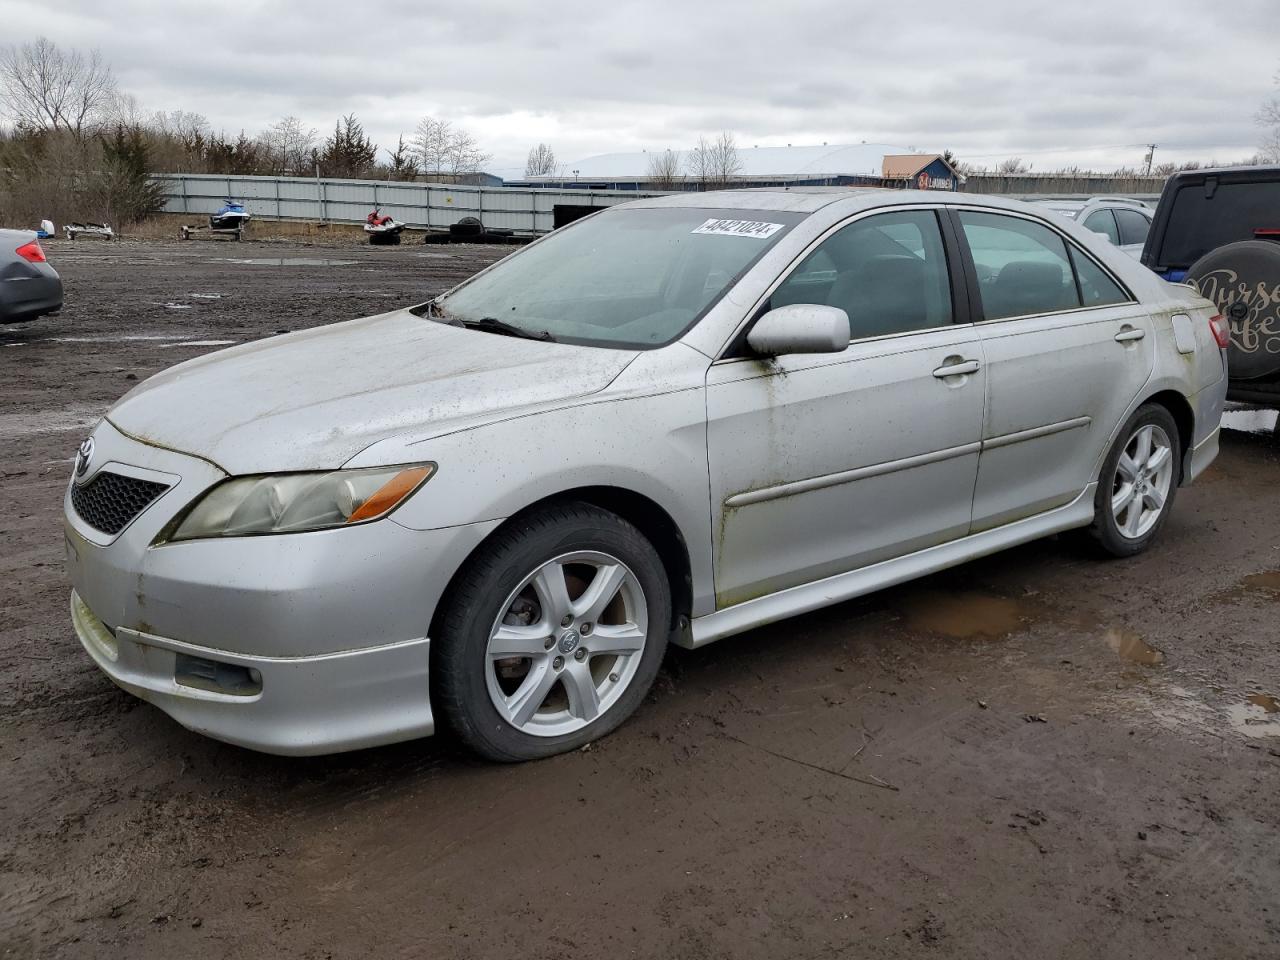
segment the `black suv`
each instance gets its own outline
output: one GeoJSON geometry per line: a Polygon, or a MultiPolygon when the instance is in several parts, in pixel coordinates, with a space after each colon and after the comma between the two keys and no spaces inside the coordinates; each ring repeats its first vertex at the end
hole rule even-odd
{"type": "Polygon", "coordinates": [[[1188,171],[1173,175],[1165,184],[1140,261],[1168,281],[1190,283],[1228,318],[1231,329],[1231,345],[1228,356],[1229,400],[1280,406],[1280,166],[1252,166],[1188,171]]]}

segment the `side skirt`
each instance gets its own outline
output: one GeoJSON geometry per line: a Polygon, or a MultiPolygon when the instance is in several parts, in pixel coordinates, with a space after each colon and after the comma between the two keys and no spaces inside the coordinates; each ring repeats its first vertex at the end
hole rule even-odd
{"type": "Polygon", "coordinates": [[[1088,525],[1093,520],[1096,482],[1088,485],[1072,502],[1044,513],[920,551],[741,603],[694,619],[682,645],[692,649],[741,632],[857,597],[1052,534],[1088,525]]]}

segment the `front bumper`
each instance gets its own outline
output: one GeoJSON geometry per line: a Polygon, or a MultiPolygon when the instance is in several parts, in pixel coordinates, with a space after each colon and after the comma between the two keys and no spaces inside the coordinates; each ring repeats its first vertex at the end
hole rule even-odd
{"type": "Polygon", "coordinates": [[[67,569],[73,586],[72,617],[78,637],[98,665],[121,687],[161,708],[190,729],[236,744],[273,753],[312,754],[348,750],[426,735],[433,731],[428,688],[428,629],[436,606],[452,574],[498,521],[424,531],[408,530],[389,519],[346,529],[284,535],[153,544],[168,521],[224,476],[213,464],[132,440],[104,421],[94,432],[96,468],[77,482],[88,483],[102,469],[164,479],[172,486],[113,538],[93,529],[77,515],[68,490],[64,505],[67,569]],[[257,688],[249,691],[191,682],[184,671],[191,663],[256,678],[257,688]]]}
{"type": "Polygon", "coordinates": [[[108,629],[73,590],[71,598],[72,620],[79,640],[98,666],[122,689],[160,708],[188,729],[246,748],[282,755],[304,755],[334,753],[429,735],[435,730],[428,694],[428,639],[422,638],[370,648],[306,657],[280,658],[256,657],[196,646],[126,628],[108,629]],[[244,668],[260,679],[255,690],[243,693],[222,692],[180,681],[179,662],[183,658],[244,668]]]}

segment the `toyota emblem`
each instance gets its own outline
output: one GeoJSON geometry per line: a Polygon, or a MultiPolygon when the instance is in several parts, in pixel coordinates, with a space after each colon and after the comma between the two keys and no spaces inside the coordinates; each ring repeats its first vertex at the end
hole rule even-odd
{"type": "Polygon", "coordinates": [[[75,465],[75,476],[82,477],[87,473],[93,457],[95,444],[92,437],[87,437],[78,448],[75,465]]]}

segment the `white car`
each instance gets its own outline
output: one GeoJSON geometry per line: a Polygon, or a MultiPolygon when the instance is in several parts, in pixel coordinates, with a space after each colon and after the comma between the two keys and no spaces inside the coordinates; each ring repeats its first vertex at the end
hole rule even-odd
{"type": "Polygon", "coordinates": [[[1215,459],[1225,384],[1226,323],[1191,289],[1167,283],[1090,232],[1026,203],[951,193],[841,189],[689,193],[616,205],[554,232],[427,304],[209,353],[147,380],[113,407],[81,446],[64,504],[72,620],[86,651],[113,680],[196,731],[276,753],[327,753],[427,735],[442,721],[482,755],[499,760],[533,759],[578,747],[618,726],[645,698],[669,641],[694,647],[1062,530],[1089,527],[1103,550],[1123,557],[1147,548],[1168,518],[1177,491],[1215,459]]]}
{"type": "Polygon", "coordinates": [[[1078,222],[1086,229],[1105,236],[1113,244],[1135,259],[1140,258],[1146,238],[1153,220],[1154,212],[1141,201],[1115,197],[1098,197],[1086,200],[1050,200],[1040,201],[1056,212],[1078,222]]]}

